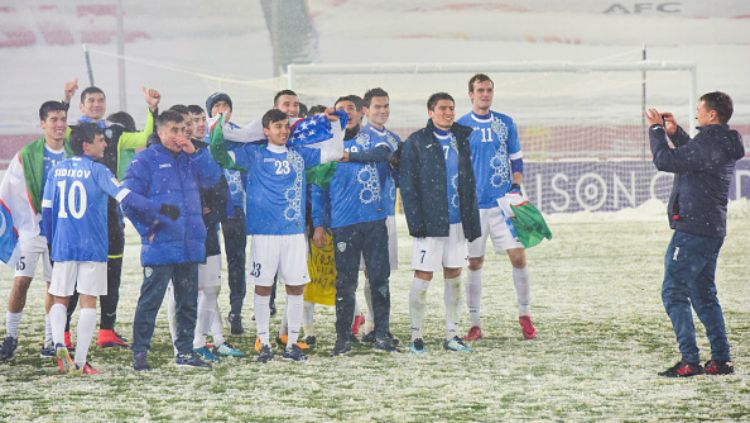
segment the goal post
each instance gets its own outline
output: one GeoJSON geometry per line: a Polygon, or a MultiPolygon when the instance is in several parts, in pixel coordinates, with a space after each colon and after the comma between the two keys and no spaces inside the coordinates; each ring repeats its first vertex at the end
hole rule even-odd
{"type": "Polygon", "coordinates": [[[637,206],[652,198],[665,201],[671,186],[671,178],[654,170],[643,124],[644,105],[675,113],[678,124],[693,134],[696,100],[696,64],[684,62],[645,60],[619,63],[527,62],[432,63],[377,63],[289,65],[287,75],[288,87],[296,92],[307,105],[321,104],[331,106],[337,97],[349,94],[363,95],[368,88],[382,87],[389,93],[391,113],[387,126],[404,137],[424,126],[427,116],[426,100],[433,92],[446,91],[456,99],[456,119],[472,109],[468,95],[468,79],[476,73],[486,73],[495,83],[493,110],[509,115],[516,124],[526,163],[524,188],[530,199],[547,212],[608,211],[637,206]]]}

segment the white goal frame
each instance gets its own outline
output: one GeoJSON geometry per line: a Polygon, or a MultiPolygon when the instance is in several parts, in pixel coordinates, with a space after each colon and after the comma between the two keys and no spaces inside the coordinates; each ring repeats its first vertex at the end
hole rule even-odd
{"type": "MultiPolygon", "coordinates": [[[[479,72],[492,73],[510,73],[533,72],[556,73],[583,73],[600,71],[615,72],[621,72],[684,71],[689,73],[689,80],[686,88],[688,99],[688,109],[689,122],[693,122],[695,115],[697,91],[697,64],[690,62],[680,62],[644,60],[645,61],[613,63],[584,63],[562,62],[500,62],[452,63],[380,63],[358,64],[321,64],[289,65],[287,69],[287,84],[289,89],[294,90],[297,78],[302,76],[344,74],[410,74],[473,73],[479,72]]],[[[689,124],[691,137],[695,135],[694,125],[689,124]]]]}

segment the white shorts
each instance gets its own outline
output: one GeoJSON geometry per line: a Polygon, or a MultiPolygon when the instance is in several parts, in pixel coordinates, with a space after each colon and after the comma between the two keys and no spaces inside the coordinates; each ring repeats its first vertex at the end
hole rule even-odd
{"type": "Polygon", "coordinates": [[[206,263],[198,265],[198,275],[199,289],[207,287],[221,286],[221,254],[206,257],[206,263]]]}
{"type": "Polygon", "coordinates": [[[413,238],[413,247],[412,268],[419,271],[436,272],[446,268],[461,268],[466,265],[467,255],[467,250],[466,241],[463,230],[462,223],[450,224],[449,232],[449,236],[445,237],[437,237],[413,238]]]}
{"type": "MultiPolygon", "coordinates": [[[[396,220],[395,216],[387,216],[385,221],[387,230],[388,242],[388,250],[390,270],[394,271],[398,269],[399,260],[398,257],[398,237],[396,225],[396,220]]],[[[361,271],[365,271],[366,269],[363,255],[361,255],[359,269],[361,271]]]]}
{"type": "Polygon", "coordinates": [[[256,286],[273,286],[274,276],[278,273],[280,281],[291,286],[306,285],[310,280],[307,264],[307,242],[304,234],[295,234],[291,235],[253,235],[251,243],[251,259],[247,274],[256,286]]]}
{"type": "Polygon", "coordinates": [[[50,294],[61,297],[70,296],[77,290],[81,294],[96,296],[107,295],[107,262],[94,262],[66,261],[64,262],[56,262],[53,267],[51,282],[49,289],[50,294]]]}
{"type": "Polygon", "coordinates": [[[46,237],[39,235],[17,245],[18,251],[14,253],[15,260],[14,264],[16,277],[20,276],[33,278],[35,274],[38,262],[41,260],[43,268],[43,277],[46,282],[51,281],[52,271],[52,266],[46,237]]]}
{"type": "Polygon", "coordinates": [[[488,236],[490,237],[496,253],[501,254],[508,250],[523,247],[519,240],[514,236],[504,217],[501,213],[500,206],[487,209],[480,209],[481,236],[477,238],[468,244],[468,256],[471,258],[484,257],[486,249],[486,241],[488,236]]]}

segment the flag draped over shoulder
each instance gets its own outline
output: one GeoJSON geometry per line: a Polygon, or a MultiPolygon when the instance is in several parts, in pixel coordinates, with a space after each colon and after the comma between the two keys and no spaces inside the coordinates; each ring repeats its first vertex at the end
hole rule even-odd
{"type": "Polygon", "coordinates": [[[224,120],[224,115],[222,114],[215,119],[210,119],[209,121],[210,147],[209,145],[210,152],[215,161],[223,168],[232,170],[247,171],[243,167],[236,165],[236,164],[229,154],[224,136],[222,127],[224,120]]]}
{"type": "Polygon", "coordinates": [[[532,203],[526,201],[516,205],[511,206],[513,214],[512,222],[520,242],[526,248],[530,248],[537,245],[544,239],[552,239],[552,234],[541,213],[532,203]]]}
{"type": "MultiPolygon", "coordinates": [[[[41,213],[41,198],[43,193],[41,192],[43,181],[46,177],[44,173],[44,160],[45,138],[41,137],[21,149],[20,153],[20,157],[23,169],[23,175],[31,204],[35,213],[41,213]]],[[[68,141],[64,142],[65,155],[67,159],[73,155],[68,141]]]]}

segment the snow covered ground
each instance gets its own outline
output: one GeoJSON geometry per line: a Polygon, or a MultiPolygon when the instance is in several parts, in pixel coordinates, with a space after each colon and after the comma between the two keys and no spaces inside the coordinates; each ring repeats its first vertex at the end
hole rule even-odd
{"type": "MultiPolygon", "coordinates": [[[[59,376],[51,363],[37,356],[43,330],[42,283],[34,280],[21,329],[21,344],[14,362],[0,364],[0,421],[137,421],[142,420],[221,421],[511,421],[523,420],[604,421],[747,420],[750,416],[750,286],[747,282],[747,253],[750,236],[750,202],[732,202],[728,235],[719,260],[717,281],[737,371],[734,376],[668,380],[655,375],[679,358],[671,327],[660,301],[663,253],[671,235],[663,215],[663,205],[655,201],[641,207],[614,213],[551,214],[548,221],[555,237],[528,251],[532,279],[533,317],[540,334],[536,340],[524,341],[518,326],[510,265],[504,257],[491,256],[486,266],[483,305],[485,339],[474,344],[479,352],[467,355],[444,353],[439,343],[443,332],[442,286],[438,278],[430,291],[426,335],[429,354],[419,358],[406,353],[386,355],[359,346],[351,355],[333,359],[328,354],[334,340],[334,309],[319,306],[316,315],[320,346],[304,364],[276,360],[263,366],[249,359],[225,360],[210,372],[178,370],[173,365],[164,309],[160,314],[151,357],[154,372],[139,375],[132,371],[130,351],[92,348],[91,360],[103,375],[87,378],[59,376]]],[[[392,332],[406,342],[409,328],[407,298],[411,277],[407,264],[411,254],[411,243],[402,220],[399,227],[401,268],[391,277],[392,332]]],[[[129,228],[118,328],[130,338],[134,308],[143,274],[138,264],[139,244],[129,228]]],[[[247,336],[230,339],[240,349],[251,351],[255,333],[249,295],[244,311],[247,336]]],[[[5,302],[13,273],[5,267],[0,272],[0,298],[5,302]]],[[[702,327],[698,324],[702,360],[710,358],[702,327]]],[[[225,285],[220,304],[224,313],[229,309],[225,285]]]]}

